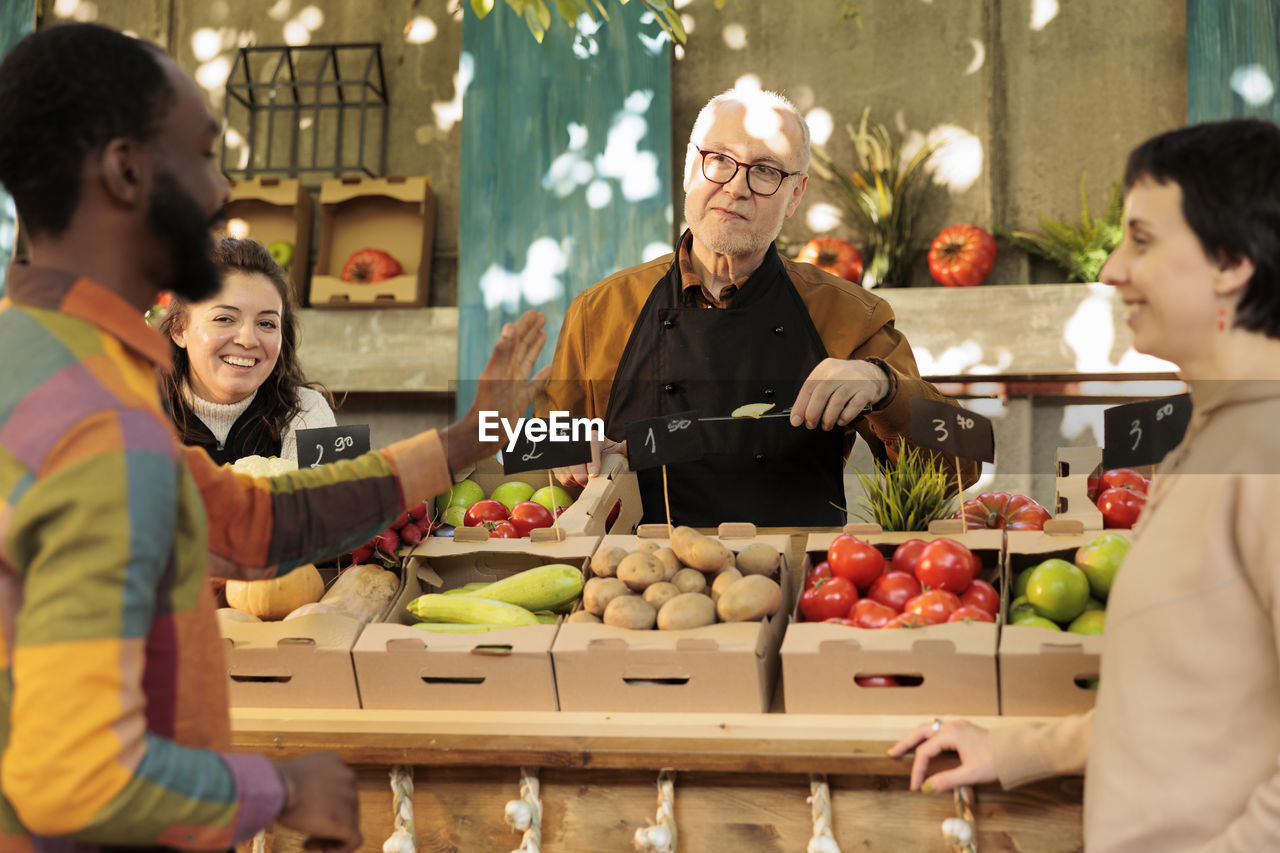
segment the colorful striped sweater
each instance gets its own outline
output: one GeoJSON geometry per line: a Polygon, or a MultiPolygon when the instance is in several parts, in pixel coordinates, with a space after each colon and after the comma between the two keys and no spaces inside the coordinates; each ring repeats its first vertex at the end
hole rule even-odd
{"type": "Polygon", "coordinates": [[[352,460],[270,479],[254,479],[213,464],[202,450],[181,447],[160,405],[155,370],[167,363],[167,344],[123,298],[88,280],[52,270],[18,266],[11,270],[8,296],[0,305],[0,544],[0,851],[96,851],[100,845],[161,845],[187,849],[224,850],[270,823],[283,806],[283,786],[273,766],[261,755],[231,754],[225,666],[207,576],[265,577],[342,552],[371,538],[409,505],[448,488],[449,472],[439,438],[433,431],[352,460]]]}

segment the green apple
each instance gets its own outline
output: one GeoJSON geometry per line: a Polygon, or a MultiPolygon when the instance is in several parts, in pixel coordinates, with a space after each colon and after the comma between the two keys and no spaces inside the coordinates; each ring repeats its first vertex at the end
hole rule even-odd
{"type": "Polygon", "coordinates": [[[294,246],[291,242],[284,240],[279,240],[273,242],[266,247],[273,258],[283,269],[288,270],[294,257],[294,246]]]}
{"type": "Polygon", "coordinates": [[[1089,597],[1089,581],[1083,571],[1065,560],[1051,558],[1034,567],[1027,583],[1027,598],[1039,615],[1056,622],[1066,623],[1072,621],[1084,611],[1089,597]]]}
{"type": "Polygon", "coordinates": [[[1116,533],[1102,533],[1079,548],[1074,557],[1074,561],[1087,577],[1093,596],[1104,601],[1108,596],[1116,575],[1129,549],[1129,541],[1116,533]]]}
{"type": "Polygon", "coordinates": [[[494,488],[489,497],[502,503],[506,506],[508,513],[518,503],[529,500],[534,493],[534,487],[522,481],[507,481],[494,488]]]}
{"type": "Polygon", "coordinates": [[[1097,599],[1091,596],[1088,600],[1085,606],[1085,612],[1097,610],[1099,611],[1105,609],[1105,605],[1097,599]]]}
{"type": "Polygon", "coordinates": [[[1034,609],[1024,594],[1010,601],[1008,612],[1007,621],[1011,624],[1015,623],[1015,619],[1023,614],[1036,615],[1034,609]]]}
{"type": "Polygon", "coordinates": [[[1100,635],[1104,633],[1105,615],[1105,610],[1087,610],[1069,624],[1067,631],[1076,633],[1090,635],[1100,635]]]}
{"type": "Polygon", "coordinates": [[[1038,627],[1056,631],[1062,631],[1061,627],[1056,623],[1048,619],[1034,614],[1026,615],[1024,614],[1019,616],[1016,621],[1012,621],[1011,624],[1024,627],[1038,627]]]}
{"type": "Polygon", "coordinates": [[[459,506],[450,506],[443,512],[443,518],[446,524],[453,527],[461,527],[465,525],[465,516],[469,507],[459,506]]]}
{"type": "Polygon", "coordinates": [[[472,505],[485,497],[483,489],[474,480],[464,480],[454,484],[450,490],[436,497],[436,504],[438,512],[441,516],[445,516],[448,524],[447,513],[451,507],[460,507],[464,512],[472,505]]]}
{"type": "Polygon", "coordinates": [[[569,492],[559,486],[547,486],[537,490],[529,499],[542,505],[555,515],[558,509],[562,510],[573,503],[573,499],[569,492]]]}
{"type": "Polygon", "coordinates": [[[1012,593],[1015,598],[1026,595],[1027,584],[1033,570],[1031,567],[1020,572],[1015,578],[1012,593]]]}

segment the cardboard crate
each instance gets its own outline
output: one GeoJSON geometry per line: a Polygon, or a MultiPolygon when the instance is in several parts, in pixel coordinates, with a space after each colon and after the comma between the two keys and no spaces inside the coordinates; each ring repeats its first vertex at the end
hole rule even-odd
{"type": "MultiPolygon", "coordinates": [[[[997,623],[946,624],[906,630],[861,629],[837,624],[800,622],[796,616],[789,625],[781,649],[785,710],[789,713],[940,714],[994,715],[999,712],[996,654],[998,643],[997,623]],[[856,676],[895,675],[922,679],[916,684],[898,687],[863,687],[856,684],[856,676]]],[[[964,530],[957,524],[935,524],[929,532],[880,532],[878,525],[848,525],[843,531],[876,546],[889,560],[897,546],[910,539],[932,540],[947,537],[958,540],[980,556],[983,566],[982,578],[999,587],[1003,548],[1003,530],[964,530]]],[[[810,534],[803,568],[805,575],[816,561],[821,561],[837,533],[810,534]]]]}
{"type": "MultiPolygon", "coordinates": [[[[609,454],[602,459],[601,474],[583,487],[571,506],[560,515],[556,524],[568,536],[602,536],[608,533],[629,533],[635,530],[643,514],[637,477],[627,466],[626,459],[620,455],[609,454]],[[608,515],[615,503],[620,503],[619,514],[611,528],[605,528],[608,515]]],[[[533,470],[507,475],[495,457],[480,460],[468,478],[478,483],[488,496],[495,488],[503,483],[514,480],[525,482],[537,489],[552,483],[560,485],[546,469],[533,470]]]]}
{"type": "MultiPolygon", "coordinates": [[[[1082,635],[1043,628],[1002,624],[999,654],[1002,714],[1011,715],[1062,715],[1088,711],[1094,704],[1097,692],[1083,683],[1098,676],[1103,636],[1082,635]]],[[[1100,534],[1100,530],[1083,530],[1079,522],[1061,522],[1056,520],[1046,524],[1046,531],[1010,531],[1007,536],[1005,571],[1006,582],[1002,594],[1001,622],[1005,620],[1014,579],[1019,572],[1050,558],[1059,558],[1071,562],[1078,548],[1100,534]]]]}
{"type": "Polygon", "coordinates": [[[1054,518],[1065,521],[1078,521],[1085,531],[1104,529],[1102,514],[1088,496],[1088,479],[1101,469],[1102,459],[1102,449],[1097,447],[1067,447],[1057,449],[1055,456],[1055,495],[1054,518]]]}
{"type": "Polygon", "coordinates": [[[435,634],[410,627],[416,621],[405,607],[422,592],[448,590],[476,581],[494,582],[523,570],[551,563],[584,564],[596,547],[597,537],[549,538],[549,531],[535,531],[532,539],[479,539],[428,537],[407,556],[405,584],[384,621],[368,624],[351,651],[363,707],[379,709],[554,710],[558,707],[551,652],[558,625],[532,625],[472,634],[435,634]]]}
{"type": "Polygon", "coordinates": [[[226,207],[227,230],[235,236],[251,238],[266,246],[283,239],[294,245],[294,258],[287,271],[288,279],[299,304],[306,305],[313,209],[311,197],[298,180],[272,177],[261,177],[247,181],[232,182],[229,201],[226,207]]]}
{"type": "MultiPolygon", "coordinates": [[[[789,537],[782,535],[758,535],[753,524],[721,525],[718,540],[735,553],[753,542],[764,542],[779,550],[783,606],[778,614],[760,622],[724,623],[680,631],[632,630],[591,623],[563,623],[552,649],[560,709],[567,711],[660,712],[724,712],[761,713],[769,710],[779,669],[778,650],[794,598],[794,578],[789,555],[789,537]]],[[[616,546],[630,551],[643,538],[666,543],[666,525],[643,525],[636,535],[607,535],[598,543],[600,548],[616,546]]],[[[584,576],[589,576],[589,568],[584,560],[584,576]]]]}
{"type": "Polygon", "coordinates": [[[435,200],[428,178],[389,177],[380,179],[344,178],[323,181],[320,193],[320,238],[315,269],[311,279],[310,302],[314,308],[401,307],[425,307],[428,298],[434,234],[435,200]],[[340,278],[344,264],[355,252],[366,248],[382,249],[392,255],[404,269],[401,275],[373,284],[348,283],[340,278]]]}

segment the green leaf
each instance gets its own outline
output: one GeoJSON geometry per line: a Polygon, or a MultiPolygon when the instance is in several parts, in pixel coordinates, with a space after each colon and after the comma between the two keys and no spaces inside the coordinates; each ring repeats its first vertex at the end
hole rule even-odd
{"type": "Polygon", "coordinates": [[[471,0],[471,8],[478,18],[483,19],[491,12],[494,6],[494,0],[471,0]]]}
{"type": "MultiPolygon", "coordinates": [[[[576,25],[576,21],[578,17],[584,10],[575,0],[555,0],[557,10],[561,16],[572,27],[576,25]]],[[[589,8],[586,12],[590,14],[589,8]]]]}
{"type": "Polygon", "coordinates": [[[529,4],[524,7],[524,16],[527,24],[536,41],[541,43],[545,35],[545,25],[543,25],[533,4],[540,0],[533,0],[529,4]]]}

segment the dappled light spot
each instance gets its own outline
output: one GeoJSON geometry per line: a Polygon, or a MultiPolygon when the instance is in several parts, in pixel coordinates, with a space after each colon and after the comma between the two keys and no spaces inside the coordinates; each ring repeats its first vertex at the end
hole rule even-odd
{"type": "Polygon", "coordinates": [[[745,74],[735,79],[733,88],[744,90],[751,90],[760,91],[762,87],[759,76],[755,74],[745,74]]]}
{"type": "Polygon", "coordinates": [[[324,13],[316,6],[312,5],[304,8],[298,13],[298,21],[310,31],[314,32],[322,27],[324,22],[324,13]]]}
{"type": "Polygon", "coordinates": [[[974,74],[982,68],[985,62],[985,56],[986,52],[984,44],[978,38],[970,38],[970,45],[973,49],[974,55],[970,63],[966,68],[963,74],[967,76],[974,74]]]}
{"type": "Polygon", "coordinates": [[[433,103],[432,109],[436,124],[441,130],[447,133],[461,120],[463,113],[463,103],[466,90],[474,79],[474,57],[469,53],[464,51],[460,56],[458,72],[454,74],[453,79],[455,95],[451,101],[438,101],[433,103]]]}
{"type": "Polygon", "coordinates": [[[197,61],[202,63],[210,61],[222,50],[222,37],[218,32],[210,28],[199,28],[193,34],[191,40],[193,53],[197,61]]]}
{"type": "Polygon", "coordinates": [[[1085,446],[1089,445],[1104,446],[1104,411],[1107,406],[1096,404],[1064,405],[1058,432],[1060,437],[1085,446]]]}
{"type": "Polygon", "coordinates": [[[949,346],[939,355],[935,357],[928,348],[912,345],[921,375],[945,376],[970,374],[974,375],[1006,373],[1013,360],[1012,355],[1007,348],[1000,347],[991,353],[985,353],[981,345],[973,340],[967,340],[960,343],[949,346]]]}
{"type": "Polygon", "coordinates": [[[522,301],[527,305],[536,307],[564,295],[564,284],[560,277],[568,268],[567,253],[557,241],[548,237],[536,239],[528,248],[524,270],[519,272],[506,270],[494,263],[483,273],[479,282],[487,311],[500,307],[511,313],[518,311],[522,301]]]}
{"type": "Polygon", "coordinates": [[[824,233],[832,230],[842,223],[842,219],[839,209],[833,205],[825,202],[820,202],[812,205],[807,210],[805,218],[806,223],[810,230],[819,233],[824,233]]]}
{"type": "Polygon", "coordinates": [[[572,46],[573,53],[580,59],[586,59],[599,54],[599,43],[594,34],[603,26],[603,21],[596,21],[583,13],[578,18],[574,28],[574,34],[572,46]]]}
{"type": "Polygon", "coordinates": [[[313,117],[309,116],[304,116],[299,121],[299,128],[303,130],[311,128],[314,122],[313,117]]]}
{"type": "Polygon", "coordinates": [[[274,20],[283,21],[287,19],[289,15],[291,7],[291,0],[278,0],[267,12],[268,16],[274,20]]]}
{"type": "Polygon", "coordinates": [[[587,186],[586,195],[586,201],[588,206],[593,209],[601,209],[607,206],[612,201],[613,192],[608,183],[602,180],[594,180],[587,186]]]}
{"type": "Polygon", "coordinates": [[[229,236],[235,239],[244,239],[248,237],[250,230],[248,223],[243,219],[236,217],[227,220],[226,228],[229,236]]]}
{"type": "Polygon", "coordinates": [[[55,16],[61,18],[72,18],[80,4],[80,0],[56,0],[53,11],[55,16]]]}
{"type": "Polygon", "coordinates": [[[1090,286],[1088,297],[1082,301],[1064,327],[1064,342],[1075,355],[1075,369],[1081,372],[1107,372],[1111,367],[1109,355],[1115,340],[1115,332],[1112,311],[1112,295],[1108,286],[1097,284],[1090,286]]]}
{"type": "Polygon", "coordinates": [[[603,152],[592,159],[588,151],[589,133],[584,125],[572,122],[567,126],[568,146],[555,157],[542,178],[542,186],[561,198],[566,198],[586,186],[588,205],[596,210],[612,202],[614,188],[601,179],[610,179],[618,183],[618,189],[626,200],[633,202],[655,197],[661,190],[658,158],[653,152],[642,149],[641,144],[650,126],[644,115],[653,101],[653,93],[648,90],[637,90],[626,97],[623,110],[615,114],[607,135],[603,152]]]}
{"type": "Polygon", "coordinates": [[[311,39],[311,32],[299,20],[291,20],[284,25],[283,32],[284,41],[287,45],[294,46],[303,46],[309,43],[311,39]]]}
{"type": "Polygon", "coordinates": [[[681,21],[687,35],[688,34],[693,34],[695,27],[695,18],[689,14],[685,14],[680,16],[681,21]]]}
{"type": "Polygon", "coordinates": [[[1033,0],[1031,12],[1030,29],[1037,32],[1042,30],[1059,14],[1059,0],[1033,0]]]}
{"type": "Polygon", "coordinates": [[[641,256],[642,262],[647,262],[671,253],[672,248],[665,243],[656,242],[647,244],[641,249],[641,256]]]}
{"type": "Polygon", "coordinates": [[[675,0],[672,4],[677,11],[682,9],[686,7],[691,4],[694,0],[675,0]]]}
{"type": "Polygon", "coordinates": [[[745,28],[740,24],[732,23],[727,25],[723,28],[722,35],[723,40],[726,46],[733,50],[741,50],[746,48],[748,43],[747,34],[745,28]]]}
{"type": "Polygon", "coordinates": [[[424,44],[434,40],[438,34],[438,29],[433,20],[424,16],[416,16],[406,24],[405,33],[405,40],[412,44],[424,44]]]}
{"type": "MultiPolygon", "coordinates": [[[[665,51],[671,40],[666,31],[661,30],[651,35],[643,30],[637,33],[638,40],[651,54],[658,55],[665,51]]],[[[643,27],[648,27],[657,23],[655,16],[652,12],[646,12],[638,19],[643,27]]]]}
{"type": "Polygon", "coordinates": [[[683,45],[678,44],[674,46],[674,55],[677,61],[684,59],[685,53],[683,45]]]}
{"type": "Polygon", "coordinates": [[[813,108],[804,117],[810,131],[812,144],[825,145],[833,132],[834,122],[830,112],[823,108],[813,108]]]}
{"type": "Polygon", "coordinates": [[[930,131],[928,138],[929,142],[938,142],[939,146],[929,165],[935,183],[945,187],[953,194],[959,194],[971,188],[982,174],[983,162],[983,147],[981,141],[973,134],[963,128],[953,125],[943,125],[930,131]]]}
{"type": "Polygon", "coordinates": [[[1238,67],[1232,73],[1230,79],[1231,89],[1235,92],[1248,104],[1252,106],[1261,106],[1270,102],[1274,96],[1275,90],[1274,84],[1264,67],[1258,64],[1238,67]]]}
{"type": "Polygon", "coordinates": [[[230,72],[231,62],[226,56],[217,56],[211,60],[200,65],[196,72],[195,77],[197,83],[212,94],[221,93],[224,89],[230,72]]]}

